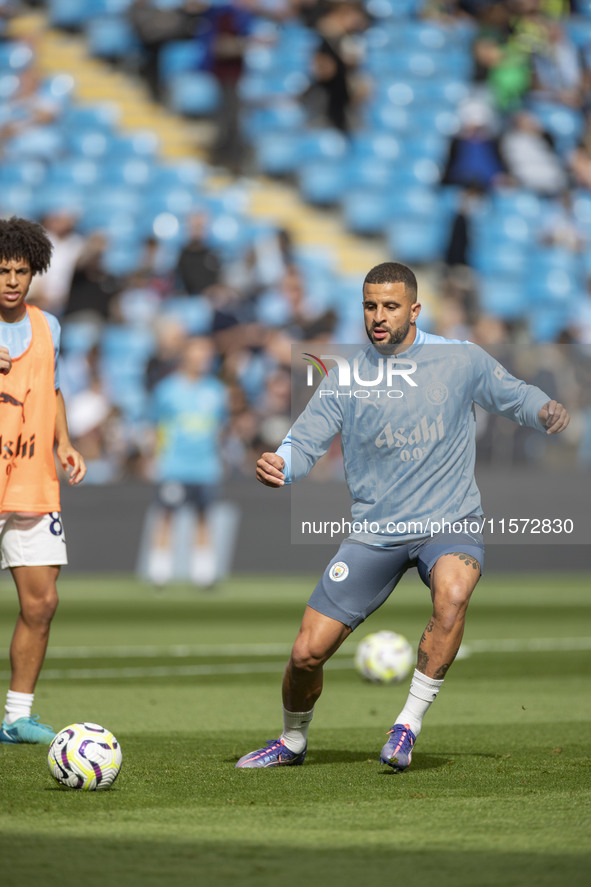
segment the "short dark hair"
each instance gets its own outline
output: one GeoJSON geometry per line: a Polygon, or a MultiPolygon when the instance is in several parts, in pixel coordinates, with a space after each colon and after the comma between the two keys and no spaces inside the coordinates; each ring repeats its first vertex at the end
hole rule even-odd
{"type": "Polygon", "coordinates": [[[418,286],[416,277],[413,271],[407,266],[403,264],[394,262],[385,262],[373,267],[366,275],[363,285],[367,284],[404,283],[406,292],[410,295],[416,296],[418,291],[418,286]]]}
{"type": "Polygon", "coordinates": [[[45,230],[39,223],[14,216],[9,219],[0,219],[0,260],[6,261],[15,260],[22,260],[28,263],[34,275],[47,270],[50,264],[53,246],[45,230]]]}

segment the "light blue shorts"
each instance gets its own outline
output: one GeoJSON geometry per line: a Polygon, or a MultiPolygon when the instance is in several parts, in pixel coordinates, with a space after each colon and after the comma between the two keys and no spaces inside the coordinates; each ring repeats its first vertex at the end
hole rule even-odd
{"type": "MultiPolygon", "coordinates": [[[[311,608],[354,629],[386,601],[408,568],[416,567],[423,582],[430,588],[430,572],[441,555],[456,553],[468,555],[476,559],[482,572],[484,560],[484,547],[482,533],[447,532],[390,547],[378,547],[346,539],[329,563],[307,603],[311,608]]],[[[472,515],[458,522],[464,524],[482,521],[482,516],[472,515]]]]}

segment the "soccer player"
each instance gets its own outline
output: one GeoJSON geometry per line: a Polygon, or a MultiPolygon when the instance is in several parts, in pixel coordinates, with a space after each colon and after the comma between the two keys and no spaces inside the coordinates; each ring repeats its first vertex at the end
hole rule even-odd
{"type": "Polygon", "coordinates": [[[14,217],[0,222],[0,567],[10,569],[16,586],[20,607],[10,648],[11,676],[4,717],[0,729],[0,742],[49,744],[55,733],[31,714],[35,689],[47,647],[50,625],[58,603],[56,584],[61,565],[68,562],[60,509],[60,494],[53,448],[72,485],[80,483],[86,472],[84,460],[70,443],[64,401],[59,386],[57,367],[60,339],[60,325],[54,317],[25,302],[33,276],[48,269],[53,247],[42,226],[31,221],[14,217]]]}
{"type": "Polygon", "coordinates": [[[341,367],[332,368],[276,452],[261,454],[255,472],[260,482],[274,489],[304,478],[340,431],[347,481],[352,500],[352,534],[341,544],[310,597],[283,679],[284,728],[279,739],[242,757],[235,766],[245,768],[300,765],[304,762],[309,724],[323,685],[323,666],[352,631],[387,599],[406,570],[414,566],[430,590],[433,610],[419,643],[417,661],[406,703],[396,718],[379,758],[398,772],[408,767],[425,713],[435,699],[461,644],[467,607],[483,566],[482,510],[474,476],[475,444],[474,404],[551,435],[563,431],[570,420],[566,409],[539,389],[515,378],[478,346],[427,334],[416,327],[421,306],[417,299],[417,281],[411,269],[398,263],[383,263],[370,270],[363,284],[363,313],[370,344],[357,353],[351,376],[363,380],[391,379],[392,384],[367,398],[368,381],[358,386],[367,393],[356,398],[341,367]]]}
{"type": "Polygon", "coordinates": [[[209,509],[217,497],[222,474],[219,437],[227,414],[227,393],[224,384],[210,372],[215,350],[209,338],[195,336],[188,339],[181,356],[179,369],[162,380],[155,386],[152,398],[152,414],[157,427],[158,443],[156,458],[158,515],[153,530],[148,570],[151,581],[157,586],[165,586],[173,576],[172,514],[183,506],[189,506],[195,514],[195,541],[191,556],[190,575],[193,582],[200,587],[211,587],[217,578],[214,548],[208,525],[209,509]]]}

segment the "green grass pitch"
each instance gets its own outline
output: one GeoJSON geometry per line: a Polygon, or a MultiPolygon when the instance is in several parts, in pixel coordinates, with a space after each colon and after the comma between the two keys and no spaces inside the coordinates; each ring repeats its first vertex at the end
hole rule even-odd
{"type": "MultiPolygon", "coordinates": [[[[295,887],[306,883],[358,887],[398,883],[444,887],[558,887],[588,884],[591,867],[590,791],[591,649],[588,575],[486,576],[477,589],[470,608],[464,646],[423,726],[411,768],[401,775],[379,765],[378,756],[386,734],[406,695],[408,682],[391,688],[364,684],[351,667],[355,645],[366,632],[386,628],[397,630],[416,644],[429,615],[428,591],[410,575],[387,604],[351,637],[327,668],[324,692],[311,727],[308,759],[302,768],[237,772],[236,758],[280,733],[280,674],[315,577],[234,577],[216,592],[204,593],[182,586],[159,593],[130,577],[78,577],[65,572],[60,582],[61,600],[34,709],[57,729],[80,719],[99,722],[114,732],[123,746],[123,771],[110,792],[80,793],[58,787],[47,770],[45,748],[0,745],[0,876],[3,887],[117,885],[219,885],[295,887]]],[[[8,577],[0,586],[0,649],[7,651],[16,611],[16,597],[8,577]]],[[[7,686],[8,662],[2,653],[0,686],[7,686]]]]}

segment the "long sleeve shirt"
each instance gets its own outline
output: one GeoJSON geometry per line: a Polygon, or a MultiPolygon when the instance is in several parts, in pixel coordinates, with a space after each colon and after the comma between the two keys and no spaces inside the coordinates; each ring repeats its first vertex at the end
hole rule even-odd
{"type": "Polygon", "coordinates": [[[336,365],[328,372],[276,452],[285,460],[285,481],[290,484],[306,476],[340,432],[346,480],[352,500],[353,540],[383,546],[406,542],[430,535],[433,522],[453,522],[473,514],[482,515],[480,494],[474,476],[475,452],[475,403],[487,411],[509,418],[520,424],[544,431],[537,413],[550,399],[543,391],[516,378],[483,349],[471,343],[448,339],[418,331],[414,343],[403,352],[386,358],[370,343],[348,359],[350,379],[336,365]]]}

